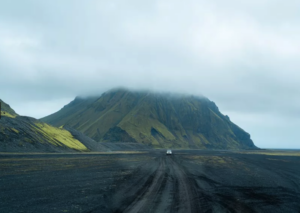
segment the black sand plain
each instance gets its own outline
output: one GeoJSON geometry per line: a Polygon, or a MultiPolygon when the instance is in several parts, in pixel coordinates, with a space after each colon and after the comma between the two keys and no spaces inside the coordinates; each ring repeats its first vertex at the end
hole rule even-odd
{"type": "Polygon", "coordinates": [[[238,212],[257,212],[272,213],[281,212],[296,213],[300,212],[300,152],[290,151],[274,151],[266,150],[241,152],[221,151],[187,150],[173,150],[173,156],[166,156],[165,150],[150,150],[151,151],[76,154],[0,154],[0,212],[5,213],[28,212],[28,213],[39,212],[45,213],[52,212],[92,213],[101,212],[238,212]]]}

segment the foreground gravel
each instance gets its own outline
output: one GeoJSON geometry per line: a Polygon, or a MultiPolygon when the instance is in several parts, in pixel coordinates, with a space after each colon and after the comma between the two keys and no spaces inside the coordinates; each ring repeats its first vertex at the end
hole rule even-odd
{"type": "Polygon", "coordinates": [[[172,156],[166,156],[164,150],[137,152],[138,153],[58,154],[0,154],[0,213],[27,212],[127,212],[271,212],[300,212],[300,156],[292,156],[288,153],[242,153],[222,151],[175,151],[172,156]]]}

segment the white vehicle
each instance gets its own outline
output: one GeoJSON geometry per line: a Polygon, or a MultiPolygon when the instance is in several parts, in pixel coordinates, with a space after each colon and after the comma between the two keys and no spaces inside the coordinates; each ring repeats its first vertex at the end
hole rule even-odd
{"type": "Polygon", "coordinates": [[[172,151],[169,149],[168,151],[167,149],[166,155],[172,155],[172,151]]]}

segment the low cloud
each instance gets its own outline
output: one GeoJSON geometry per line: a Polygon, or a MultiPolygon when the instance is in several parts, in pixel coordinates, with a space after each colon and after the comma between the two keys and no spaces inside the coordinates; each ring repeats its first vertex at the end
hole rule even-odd
{"type": "Polygon", "coordinates": [[[233,0],[225,1],[215,0],[210,2],[189,0],[184,3],[178,0],[142,1],[133,0],[127,1],[99,1],[93,0],[85,1],[69,0],[63,1],[14,0],[0,3],[0,79],[1,99],[9,103],[18,113],[40,118],[58,110],[78,95],[100,94],[109,89],[120,86],[129,88],[192,94],[198,95],[203,94],[216,103],[224,114],[228,114],[233,121],[251,133],[256,145],[264,147],[299,147],[293,125],[300,123],[299,113],[300,103],[298,99],[300,75],[298,71],[300,67],[300,33],[298,8],[300,3],[293,1],[288,2],[271,0],[243,2],[233,0]],[[285,131],[288,136],[284,145],[278,140],[272,141],[285,131]],[[42,106],[38,110],[33,106],[42,106]]]}

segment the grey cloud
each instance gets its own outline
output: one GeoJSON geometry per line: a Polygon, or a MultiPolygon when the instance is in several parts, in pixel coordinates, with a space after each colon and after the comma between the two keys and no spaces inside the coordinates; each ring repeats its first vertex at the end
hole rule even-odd
{"type": "MultiPolygon", "coordinates": [[[[298,60],[300,53],[300,39],[299,15],[297,9],[300,5],[299,1],[274,1],[268,0],[243,2],[235,0],[224,1],[216,0],[210,2],[190,0],[183,4],[180,0],[146,1],[135,0],[125,1],[68,0],[64,1],[13,0],[0,3],[0,81],[1,99],[9,103],[18,111],[31,116],[41,117],[54,112],[77,95],[99,94],[114,87],[122,86],[131,88],[204,95],[215,102],[223,113],[229,115],[231,119],[251,133],[258,146],[272,146],[271,142],[276,136],[278,130],[289,132],[289,146],[300,147],[295,139],[296,131],[292,131],[295,125],[300,123],[299,113],[300,103],[298,99],[300,75],[297,71],[300,67],[298,60]],[[44,106],[41,110],[32,109],[34,105],[44,106]],[[272,119],[272,127],[268,121],[272,119]],[[268,129],[265,133],[261,128],[268,129]]],[[[273,147],[281,146],[280,141],[276,140],[273,147]]]]}

